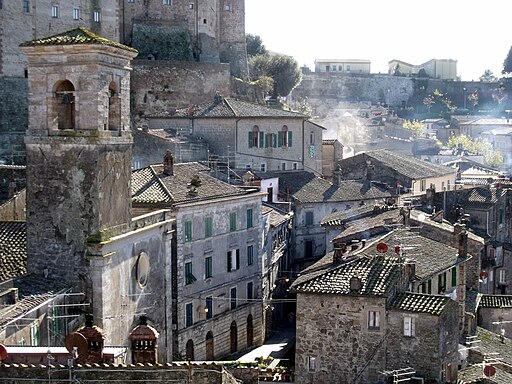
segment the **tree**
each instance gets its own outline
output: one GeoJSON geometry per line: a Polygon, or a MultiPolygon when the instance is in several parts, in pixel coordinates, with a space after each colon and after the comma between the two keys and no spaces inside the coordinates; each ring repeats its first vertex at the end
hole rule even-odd
{"type": "Polygon", "coordinates": [[[512,73],[512,45],[511,48],[510,48],[507,56],[503,64],[503,67],[502,74],[506,75],[512,73]]]}
{"type": "Polygon", "coordinates": [[[250,58],[249,63],[251,78],[257,79],[263,76],[267,76],[273,79],[274,82],[271,94],[272,98],[277,98],[280,96],[287,96],[291,91],[301,80],[301,72],[296,60],[289,56],[281,55],[257,55],[250,58]]]}
{"type": "Polygon", "coordinates": [[[418,71],[417,76],[418,77],[423,78],[427,78],[429,77],[427,73],[424,68],[422,68],[418,71]]]}
{"type": "Polygon", "coordinates": [[[491,70],[487,69],[486,69],[481,77],[479,78],[480,82],[495,82],[498,80],[491,70]]]}
{"type": "Polygon", "coordinates": [[[479,138],[473,139],[465,135],[457,135],[452,137],[448,140],[447,145],[451,148],[460,148],[474,154],[480,155],[484,155],[484,163],[487,165],[496,167],[500,165],[504,162],[504,158],[503,153],[494,149],[489,141],[480,139],[479,138]]]}
{"type": "Polygon", "coordinates": [[[400,65],[397,63],[394,69],[393,76],[402,76],[402,74],[400,70],[400,65]]]}
{"type": "Polygon", "coordinates": [[[246,44],[247,54],[249,57],[259,55],[264,55],[268,53],[268,52],[266,48],[263,44],[263,42],[260,36],[251,34],[246,34],[246,44]]]}
{"type": "Polygon", "coordinates": [[[473,108],[473,113],[475,110],[475,109],[479,102],[479,95],[477,90],[475,90],[469,94],[468,97],[467,97],[471,104],[473,108]]]}
{"type": "Polygon", "coordinates": [[[417,120],[405,120],[403,124],[403,128],[411,130],[413,132],[413,136],[418,137],[423,136],[425,129],[424,125],[420,122],[417,120]]]}

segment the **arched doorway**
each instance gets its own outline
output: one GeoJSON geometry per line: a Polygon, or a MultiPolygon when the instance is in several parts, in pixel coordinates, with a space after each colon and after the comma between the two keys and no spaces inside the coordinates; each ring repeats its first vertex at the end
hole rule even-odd
{"type": "Polygon", "coordinates": [[[252,346],[254,341],[253,330],[253,318],[252,314],[249,314],[247,318],[247,346],[248,348],[252,346]]]}
{"type": "Polygon", "coordinates": [[[194,344],[192,339],[189,339],[186,344],[186,359],[190,361],[196,360],[194,358],[194,344]]]}
{"type": "Polygon", "coordinates": [[[75,128],[75,100],[74,95],[75,89],[72,83],[66,79],[57,83],[55,89],[54,105],[56,114],[56,128],[60,130],[69,130],[75,128]]]}
{"type": "Polygon", "coordinates": [[[236,353],[238,348],[237,347],[238,340],[237,325],[235,321],[234,320],[231,324],[230,329],[230,339],[231,353],[236,353]]]}
{"type": "Polygon", "coordinates": [[[210,331],[209,331],[206,336],[206,360],[214,360],[214,337],[212,332],[210,331]]]}

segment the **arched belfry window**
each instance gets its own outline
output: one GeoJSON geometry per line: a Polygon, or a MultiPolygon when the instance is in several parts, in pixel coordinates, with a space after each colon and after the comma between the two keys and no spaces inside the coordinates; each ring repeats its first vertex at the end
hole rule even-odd
{"type": "Polygon", "coordinates": [[[54,105],[54,110],[56,114],[56,128],[60,130],[66,130],[75,129],[75,89],[72,83],[66,79],[57,83],[55,88],[54,105]]]}
{"type": "Polygon", "coordinates": [[[108,130],[115,131],[120,130],[121,123],[120,114],[120,99],[117,84],[113,81],[109,84],[108,97],[108,130]]]}

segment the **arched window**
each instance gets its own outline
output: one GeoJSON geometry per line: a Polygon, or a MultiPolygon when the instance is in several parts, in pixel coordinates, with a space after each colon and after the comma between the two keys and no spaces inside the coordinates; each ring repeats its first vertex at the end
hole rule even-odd
{"type": "Polygon", "coordinates": [[[114,81],[109,84],[108,97],[108,130],[115,131],[120,130],[121,124],[120,118],[121,114],[120,107],[121,106],[119,94],[117,90],[117,85],[114,81]]]}
{"type": "Polygon", "coordinates": [[[53,106],[54,105],[55,118],[53,126],[54,129],[65,130],[70,130],[75,129],[75,96],[74,98],[75,89],[72,83],[67,80],[56,82],[53,106]]]}
{"type": "Polygon", "coordinates": [[[206,335],[206,360],[214,360],[214,337],[212,332],[210,330],[206,335]]]}
{"type": "Polygon", "coordinates": [[[236,353],[238,348],[237,347],[238,339],[237,326],[235,321],[234,320],[231,324],[230,329],[230,339],[231,353],[236,353]]]}
{"type": "Polygon", "coordinates": [[[186,344],[186,359],[190,361],[196,360],[194,358],[194,344],[192,339],[189,339],[186,344]]]}
{"type": "Polygon", "coordinates": [[[256,125],[254,125],[251,132],[249,132],[249,138],[248,142],[249,148],[261,146],[260,144],[259,146],[259,127],[256,125]]]}
{"type": "Polygon", "coordinates": [[[252,314],[249,314],[247,318],[247,346],[248,348],[252,346],[254,341],[253,330],[253,318],[252,314]]]}

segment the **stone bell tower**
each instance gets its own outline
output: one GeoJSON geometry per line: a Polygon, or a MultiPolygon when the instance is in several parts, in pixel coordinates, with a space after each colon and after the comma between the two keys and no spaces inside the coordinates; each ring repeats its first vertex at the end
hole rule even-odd
{"type": "Polygon", "coordinates": [[[85,29],[80,28],[57,35],[24,43],[20,46],[28,60],[29,106],[29,124],[25,139],[27,158],[27,247],[29,272],[61,279],[73,286],[84,289],[88,272],[87,267],[86,244],[100,241],[104,237],[124,233],[130,221],[131,199],[131,172],[132,140],[129,115],[130,61],[138,54],[134,49],[100,37],[85,29]]]}

